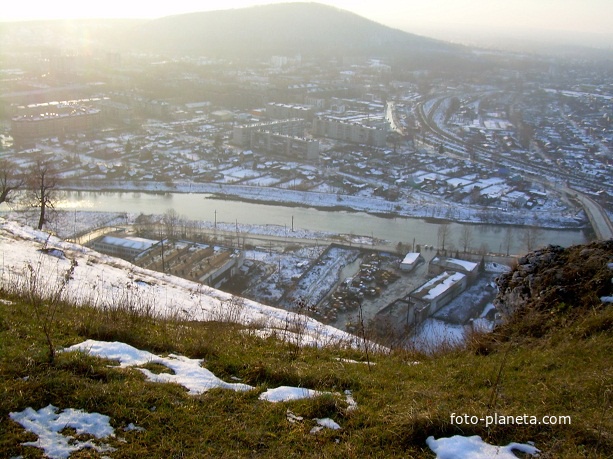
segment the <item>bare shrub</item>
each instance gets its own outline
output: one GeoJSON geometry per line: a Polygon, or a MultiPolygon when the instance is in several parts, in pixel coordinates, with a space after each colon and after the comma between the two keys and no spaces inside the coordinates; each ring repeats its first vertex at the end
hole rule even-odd
{"type": "Polygon", "coordinates": [[[211,320],[224,323],[242,323],[245,312],[245,302],[244,298],[236,296],[232,296],[226,300],[220,300],[211,313],[211,320]]]}
{"type": "Polygon", "coordinates": [[[73,275],[77,264],[76,260],[71,260],[68,268],[61,271],[59,261],[54,268],[50,266],[45,243],[45,247],[41,250],[41,254],[36,265],[28,262],[23,269],[20,275],[11,278],[5,289],[10,293],[21,296],[32,309],[36,321],[42,328],[48,348],[48,362],[53,365],[55,358],[55,348],[52,335],[58,314],[64,301],[66,288],[73,275]]]}

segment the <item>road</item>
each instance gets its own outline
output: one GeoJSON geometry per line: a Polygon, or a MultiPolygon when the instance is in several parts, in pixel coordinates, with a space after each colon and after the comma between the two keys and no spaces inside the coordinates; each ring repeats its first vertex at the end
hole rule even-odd
{"type": "MultiPolygon", "coordinates": [[[[447,96],[438,98],[427,114],[422,103],[416,111],[420,122],[433,137],[430,141],[424,141],[435,148],[438,143],[445,145],[445,154],[456,159],[466,159],[469,147],[463,140],[450,134],[438,126],[433,116],[447,96]]],[[[600,205],[588,196],[569,187],[562,187],[561,190],[571,197],[575,197],[586,213],[597,239],[604,240],[613,238],[613,225],[606,212],[600,205]]],[[[546,178],[552,174],[551,168],[523,161],[517,161],[515,166],[522,169],[523,173],[550,190],[553,184],[546,178]]],[[[479,146],[473,146],[473,160],[477,162],[492,163],[494,158],[493,153],[479,146]]],[[[584,180],[593,184],[589,180],[575,177],[572,173],[564,171],[558,171],[556,175],[560,182],[565,181],[570,184],[571,181],[584,180]]]]}
{"type": "Polygon", "coordinates": [[[613,239],[613,225],[602,207],[589,197],[575,190],[566,187],[566,192],[570,195],[575,197],[581,204],[585,211],[592,226],[597,239],[604,240],[613,239]]]}

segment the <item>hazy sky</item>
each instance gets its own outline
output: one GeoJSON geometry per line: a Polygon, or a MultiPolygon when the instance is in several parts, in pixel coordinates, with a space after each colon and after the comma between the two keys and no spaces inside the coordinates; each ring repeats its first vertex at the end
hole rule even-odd
{"type": "MultiPolygon", "coordinates": [[[[601,34],[612,33],[613,0],[323,0],[319,2],[348,10],[390,26],[420,33],[429,28],[440,29],[444,28],[474,30],[484,28],[490,31],[501,29],[536,29],[601,34]]],[[[2,7],[0,17],[2,21],[55,18],[152,18],[189,12],[243,7],[267,3],[280,3],[288,0],[179,0],[143,2],[132,0],[105,0],[101,1],[81,0],[32,0],[10,2],[2,7]]]]}

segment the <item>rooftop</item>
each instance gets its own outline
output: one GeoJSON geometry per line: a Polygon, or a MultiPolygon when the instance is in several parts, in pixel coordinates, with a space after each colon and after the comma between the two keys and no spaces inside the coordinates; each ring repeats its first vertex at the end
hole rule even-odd
{"type": "Polygon", "coordinates": [[[417,288],[409,296],[422,300],[431,301],[441,296],[451,288],[460,282],[466,277],[465,274],[459,273],[454,273],[444,272],[417,288]]]}

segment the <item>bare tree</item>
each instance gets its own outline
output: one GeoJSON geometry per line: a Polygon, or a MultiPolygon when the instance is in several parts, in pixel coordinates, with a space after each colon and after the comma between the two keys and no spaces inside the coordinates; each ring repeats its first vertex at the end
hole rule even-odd
{"type": "Polygon", "coordinates": [[[134,222],[134,226],[139,237],[140,236],[149,236],[152,230],[154,223],[151,215],[147,215],[142,213],[140,213],[136,218],[134,222]]]}
{"type": "Polygon", "coordinates": [[[41,231],[48,218],[48,211],[53,209],[57,200],[58,174],[51,159],[42,157],[38,157],[30,168],[28,174],[28,184],[29,194],[32,206],[40,209],[40,214],[37,228],[41,231]]]}
{"type": "Polygon", "coordinates": [[[448,223],[441,223],[443,224],[439,225],[438,232],[438,242],[439,248],[440,246],[442,250],[445,250],[445,244],[446,242],[449,238],[451,229],[450,228],[450,224],[448,223]]]}
{"type": "Polygon", "coordinates": [[[23,187],[24,183],[23,175],[19,171],[17,167],[13,163],[7,159],[0,159],[0,204],[5,202],[10,203],[12,199],[12,195],[16,191],[23,187]]]}
{"type": "Polygon", "coordinates": [[[470,225],[464,225],[462,228],[460,235],[460,244],[461,242],[463,248],[463,252],[466,253],[470,245],[472,244],[473,240],[473,227],[470,225]]]}
{"type": "Polygon", "coordinates": [[[165,234],[167,238],[171,240],[175,240],[178,236],[178,231],[181,220],[180,215],[173,209],[168,209],[164,214],[162,220],[165,230],[165,234]]]}
{"type": "Polygon", "coordinates": [[[503,242],[504,246],[506,250],[506,256],[509,256],[513,240],[513,230],[511,227],[507,227],[505,231],[505,234],[503,242]]]}

